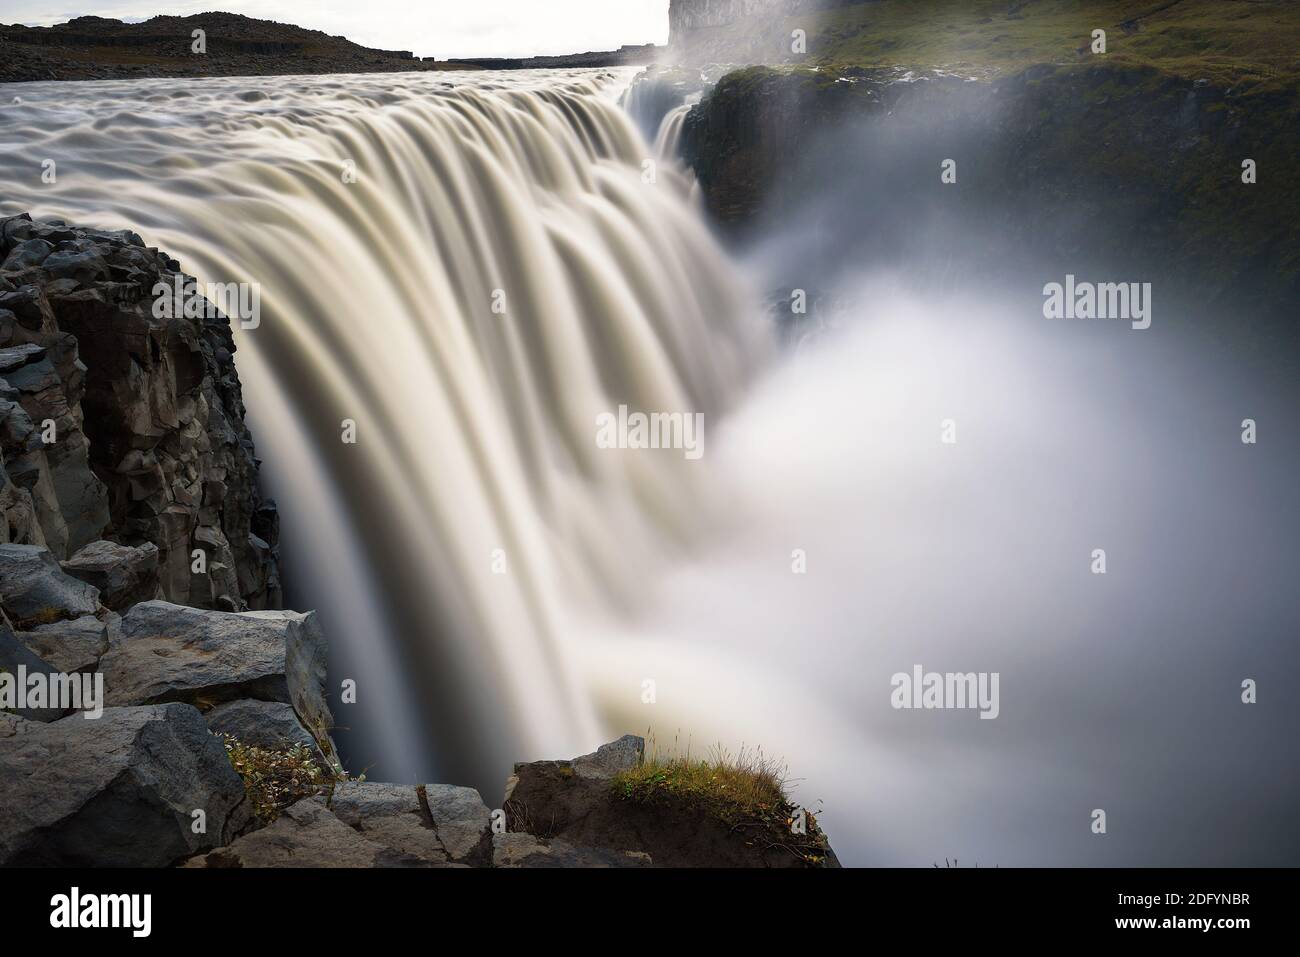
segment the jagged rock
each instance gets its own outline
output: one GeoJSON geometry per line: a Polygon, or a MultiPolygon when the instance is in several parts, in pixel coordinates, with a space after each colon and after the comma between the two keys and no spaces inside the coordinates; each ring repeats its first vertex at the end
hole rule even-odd
{"type": "Polygon", "coordinates": [[[626,736],[578,759],[517,764],[507,786],[505,805],[507,834],[522,835],[503,842],[498,834],[494,854],[499,866],[602,866],[591,855],[600,852],[649,855],[640,863],[663,867],[774,867],[839,866],[833,853],[813,820],[807,836],[794,837],[785,825],[785,809],[776,808],[768,815],[756,816],[747,811],[739,823],[670,793],[655,801],[625,800],[613,784],[617,773],[636,767],[644,755],[644,739],[626,736]],[[540,849],[523,838],[537,839],[540,849]]]}
{"type": "Polygon", "coordinates": [[[183,607],[159,600],[136,604],[122,619],[120,630],[99,665],[106,682],[108,703],[114,705],[185,701],[205,707],[240,698],[291,704],[303,725],[315,736],[323,751],[333,760],[334,751],[328,736],[333,720],[324,698],[326,644],[315,614],[278,611],[230,613],[183,607]]]}
{"type": "Polygon", "coordinates": [[[640,852],[575,846],[561,840],[544,841],[526,833],[501,833],[493,836],[493,866],[501,868],[582,868],[647,867],[653,865],[650,855],[640,852]]]}
{"type": "Polygon", "coordinates": [[[579,776],[593,780],[610,780],[620,772],[637,768],[644,757],[645,742],[642,737],[631,735],[625,736],[599,747],[596,752],[576,758],[572,762],[573,772],[579,776]]]}
{"type": "Polygon", "coordinates": [[[62,621],[36,627],[28,631],[19,632],[17,637],[28,649],[58,671],[66,673],[91,672],[97,668],[99,660],[108,648],[108,629],[105,622],[94,616],[87,615],[70,621],[62,621]]]}
{"type": "Polygon", "coordinates": [[[107,709],[97,721],[74,716],[51,724],[20,723],[14,733],[0,739],[0,866],[163,866],[230,841],[248,820],[243,785],[217,739],[211,735],[198,712],[186,704],[107,709]],[[204,812],[206,832],[196,834],[192,825],[196,809],[204,812]]]}
{"type": "Polygon", "coordinates": [[[13,544],[0,545],[0,606],[16,628],[23,628],[95,614],[99,609],[98,592],[94,587],[64,573],[50,551],[37,546],[13,544]]]}
{"type": "Polygon", "coordinates": [[[370,840],[343,822],[329,810],[323,796],[314,796],[300,801],[286,809],[274,823],[263,829],[244,835],[229,846],[186,862],[184,866],[191,868],[360,868],[385,867],[432,867],[440,864],[403,853],[370,840]]]}
{"type": "Polygon", "coordinates": [[[292,705],[287,703],[243,699],[222,703],[203,715],[213,733],[230,735],[248,746],[276,750],[285,750],[294,746],[301,746],[316,752],[321,760],[325,759],[312,735],[303,727],[292,705]]]}
{"type": "MultiPolygon", "coordinates": [[[[36,674],[54,675],[59,670],[42,659],[32,651],[4,624],[0,624],[0,675],[8,676],[7,680],[16,684],[21,676],[36,674]]],[[[64,716],[67,711],[57,708],[15,708],[14,713],[31,721],[42,722],[53,722],[64,716]]],[[[0,809],[4,809],[4,803],[0,800],[0,809]]]]}
{"type": "Polygon", "coordinates": [[[416,786],[361,782],[342,782],[335,789],[330,806],[338,818],[374,842],[424,860],[439,862],[485,862],[489,855],[488,844],[490,813],[475,789],[433,784],[416,786]]]}
{"type": "Polygon", "coordinates": [[[181,603],[234,610],[280,606],[275,505],[261,498],[256,483],[258,466],[244,418],[242,389],[231,358],[235,347],[227,318],[154,317],[153,292],[158,283],[170,288],[179,277],[178,264],[128,231],[78,229],[56,221],[37,223],[25,215],[0,220],[0,258],[10,278],[0,278],[0,421],[0,540],[45,545],[61,560],[102,538],[128,545],[154,544],[162,597],[181,603]],[[193,572],[194,551],[204,551],[206,570],[193,572]]]}
{"type": "Polygon", "coordinates": [[[111,610],[121,611],[139,602],[155,599],[158,591],[158,548],[151,543],[133,547],[106,541],[98,541],[85,546],[61,564],[64,572],[98,588],[100,601],[111,610]]]}

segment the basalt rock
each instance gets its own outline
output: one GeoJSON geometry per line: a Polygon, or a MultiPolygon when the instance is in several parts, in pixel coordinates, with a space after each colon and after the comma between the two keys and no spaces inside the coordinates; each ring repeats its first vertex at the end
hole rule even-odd
{"type": "Polygon", "coordinates": [[[115,609],[154,596],[153,575],[163,598],[182,604],[233,610],[275,608],[281,604],[274,504],[262,498],[257,488],[258,465],[244,420],[242,390],[232,359],[235,348],[229,320],[206,307],[174,317],[154,308],[156,289],[176,287],[179,265],[132,232],[76,228],[56,220],[37,222],[24,215],[0,220],[0,541],[43,546],[105,587],[105,603],[115,609]],[[104,543],[91,560],[76,553],[105,538],[126,548],[153,546],[157,556],[117,554],[116,568],[104,543]]]}
{"type": "Polygon", "coordinates": [[[159,600],[137,604],[126,614],[99,666],[105,677],[107,703],[113,706],[185,701],[206,710],[226,701],[250,699],[291,705],[303,726],[309,730],[328,759],[335,760],[329,737],[333,717],[325,700],[326,644],[315,614],[274,611],[229,613],[183,607],[159,600]]]}
{"type": "Polygon", "coordinates": [[[231,841],[248,820],[244,788],[217,738],[210,734],[199,713],[187,704],[169,704],[160,706],[106,709],[100,719],[90,720],[74,715],[48,725],[5,719],[0,732],[0,866],[164,866],[231,841]],[[195,811],[204,812],[205,833],[194,833],[195,811]]]}
{"type": "Polygon", "coordinates": [[[101,602],[107,607],[116,611],[122,611],[137,603],[158,597],[158,548],[151,543],[133,547],[106,541],[99,541],[87,545],[61,564],[64,571],[98,589],[101,602]]]}

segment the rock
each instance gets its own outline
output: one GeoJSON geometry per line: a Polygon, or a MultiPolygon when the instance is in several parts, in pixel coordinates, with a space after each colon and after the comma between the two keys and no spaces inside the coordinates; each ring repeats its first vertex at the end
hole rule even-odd
{"type": "Polygon", "coordinates": [[[610,780],[622,771],[630,770],[639,766],[644,756],[645,742],[642,737],[631,735],[625,735],[617,740],[599,747],[596,752],[572,760],[573,771],[579,776],[593,780],[610,780]]]}
{"type": "Polygon", "coordinates": [[[78,284],[87,285],[97,280],[106,280],[111,278],[107,264],[98,251],[93,248],[85,250],[63,250],[52,253],[42,262],[42,268],[55,279],[70,278],[76,280],[78,284]]]}
{"type": "MultiPolygon", "coordinates": [[[[11,684],[10,693],[18,694],[17,683],[26,676],[35,674],[54,675],[60,671],[42,659],[21,642],[7,626],[0,624],[0,675],[11,684]]],[[[64,708],[24,708],[13,708],[14,713],[30,721],[43,722],[54,722],[68,713],[64,708]]],[[[0,801],[0,810],[5,805],[0,801]]]]}
{"type": "Polygon", "coordinates": [[[116,611],[122,611],[134,604],[156,598],[158,591],[158,548],[151,543],[133,547],[106,541],[98,541],[85,546],[61,564],[64,571],[98,589],[100,601],[107,607],[116,611]]]}
{"type": "Polygon", "coordinates": [[[241,699],[220,704],[204,714],[208,727],[215,733],[229,735],[252,747],[276,750],[286,750],[294,746],[302,746],[315,752],[321,760],[326,760],[312,735],[302,726],[292,705],[287,703],[241,699]]]}
{"type": "Polygon", "coordinates": [[[107,709],[99,720],[68,719],[49,724],[22,724],[18,733],[0,737],[0,861],[0,866],[58,866],[161,867],[230,841],[247,821],[244,788],[218,740],[210,734],[199,713],[187,704],[107,709]],[[196,834],[192,826],[196,809],[204,812],[207,833],[196,834]]]}
{"type": "Polygon", "coordinates": [[[48,242],[42,239],[32,239],[20,242],[11,249],[0,266],[0,271],[15,272],[38,266],[53,252],[53,246],[48,242]]]}
{"type": "Polygon", "coordinates": [[[629,735],[575,760],[540,761],[516,765],[508,785],[505,803],[507,835],[494,836],[494,859],[498,866],[625,866],[628,855],[635,855],[633,866],[686,867],[776,867],[839,866],[811,815],[808,836],[792,837],[785,822],[793,807],[774,808],[764,815],[745,810],[742,818],[716,813],[709,807],[669,793],[652,801],[628,800],[612,785],[618,772],[636,767],[644,755],[644,740],[629,735]]]}
{"type": "Polygon", "coordinates": [[[84,582],[65,574],[49,550],[38,546],[14,544],[0,545],[0,606],[16,628],[20,629],[94,614],[100,609],[97,590],[84,582]]]}
{"type": "Polygon", "coordinates": [[[583,847],[577,847],[561,840],[543,841],[529,834],[519,833],[501,833],[493,836],[493,866],[501,868],[582,868],[647,867],[653,865],[650,856],[642,852],[583,847]]]}
{"type": "Polygon", "coordinates": [[[338,818],[374,842],[426,861],[461,863],[485,863],[490,855],[489,838],[490,813],[475,789],[433,784],[415,786],[362,782],[342,782],[336,786],[330,806],[338,818]]]}
{"type": "MultiPolygon", "coordinates": [[[[180,603],[237,610],[278,607],[281,602],[274,505],[259,496],[253,442],[244,423],[242,388],[232,360],[234,341],[227,318],[154,317],[152,291],[158,282],[170,287],[180,278],[178,264],[128,231],[82,229],[21,216],[0,220],[0,255],[12,270],[0,282],[0,458],[0,540],[46,546],[62,560],[101,538],[127,545],[154,544],[161,597],[180,603]],[[205,572],[190,571],[196,548],[208,556],[205,572]]],[[[156,597],[141,584],[141,601],[156,597]]]]}
{"type": "Polygon", "coordinates": [[[206,708],[240,698],[291,704],[300,720],[333,763],[335,753],[327,735],[334,722],[324,698],[326,644],[314,613],[301,614],[285,611],[230,613],[191,608],[152,600],[133,606],[122,619],[121,627],[101,661],[109,705],[146,704],[183,700],[206,708]]]}
{"type": "Polygon", "coordinates": [[[191,868],[360,868],[385,867],[430,867],[438,864],[407,855],[370,840],[343,822],[328,809],[323,796],[313,796],[289,806],[271,826],[242,836],[229,846],[186,862],[184,866],[191,868]]]}
{"type": "Polygon", "coordinates": [[[0,711],[0,738],[7,738],[24,733],[30,722],[18,715],[7,712],[0,711]]]}
{"type": "Polygon", "coordinates": [[[105,622],[94,616],[85,616],[73,620],[41,625],[30,630],[18,633],[17,637],[29,650],[47,662],[58,671],[67,673],[92,672],[96,670],[99,660],[108,649],[108,632],[105,622]]]}

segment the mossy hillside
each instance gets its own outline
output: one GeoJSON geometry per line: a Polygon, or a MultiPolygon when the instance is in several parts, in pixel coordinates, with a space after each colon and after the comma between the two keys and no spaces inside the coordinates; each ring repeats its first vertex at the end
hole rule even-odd
{"type": "Polygon", "coordinates": [[[808,60],[814,65],[940,69],[987,78],[1014,73],[1036,64],[1070,65],[1083,63],[1097,55],[1091,53],[1092,31],[1106,31],[1106,61],[1125,67],[1151,67],[1178,76],[1207,79],[1218,85],[1247,84],[1278,89],[1294,86],[1300,70],[1300,5],[1284,0],[1146,0],[1092,0],[1082,3],[1077,0],[884,0],[787,18],[781,29],[785,36],[798,27],[808,32],[808,60]]]}

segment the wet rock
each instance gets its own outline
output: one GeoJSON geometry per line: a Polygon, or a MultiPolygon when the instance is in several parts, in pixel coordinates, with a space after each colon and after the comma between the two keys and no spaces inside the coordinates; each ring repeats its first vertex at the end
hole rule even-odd
{"type": "Polygon", "coordinates": [[[158,548],[151,543],[134,547],[101,540],[87,545],[61,564],[64,571],[98,589],[100,600],[105,606],[116,611],[121,611],[136,603],[153,599],[158,596],[158,548]]]}
{"type": "Polygon", "coordinates": [[[108,709],[95,721],[74,716],[51,724],[22,723],[11,735],[0,734],[0,853],[0,866],[163,866],[230,841],[247,821],[243,783],[231,765],[220,742],[211,735],[198,712],[186,704],[108,709]],[[203,811],[207,833],[194,833],[195,811],[203,811]]]}

